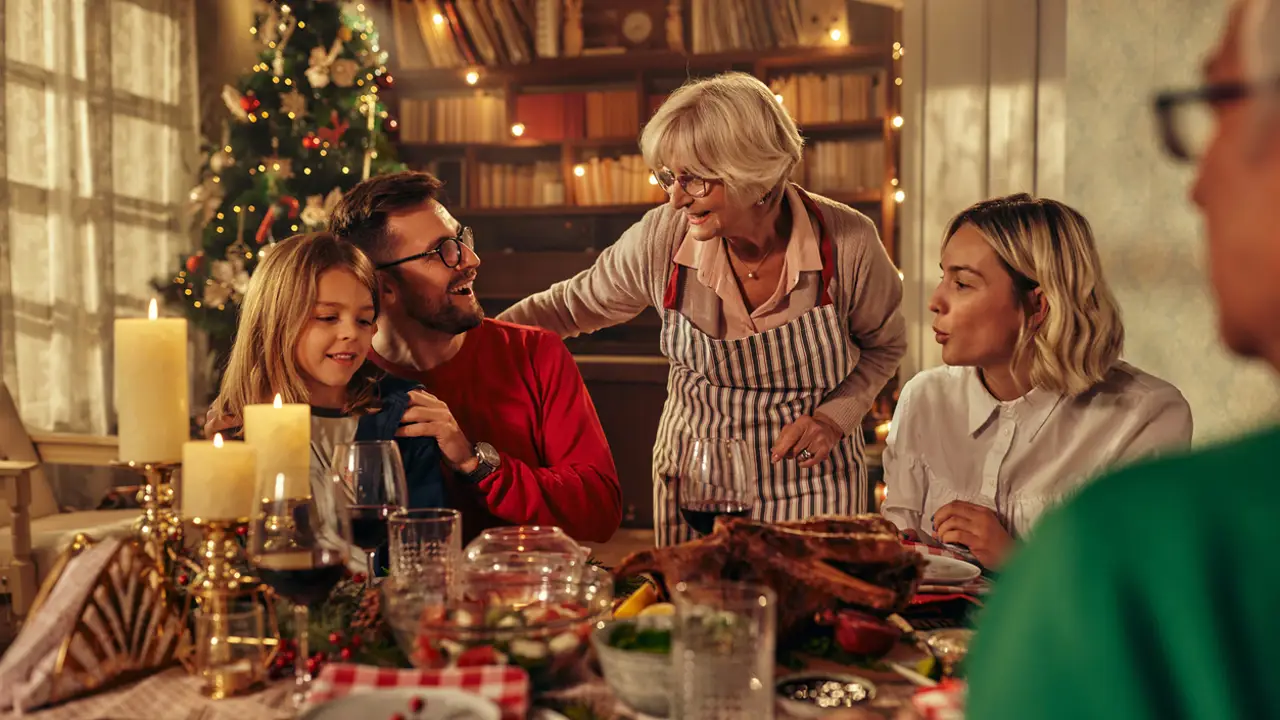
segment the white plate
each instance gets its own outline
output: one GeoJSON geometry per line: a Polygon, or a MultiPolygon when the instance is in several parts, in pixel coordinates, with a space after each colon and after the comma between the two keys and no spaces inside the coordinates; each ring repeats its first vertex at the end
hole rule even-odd
{"type": "Polygon", "coordinates": [[[981,571],[977,566],[948,556],[934,555],[921,550],[917,550],[926,560],[926,565],[922,582],[926,584],[960,584],[975,579],[981,575],[981,571]]]}
{"type": "Polygon", "coordinates": [[[298,720],[344,720],[352,718],[388,718],[397,713],[420,720],[500,720],[501,714],[499,707],[491,701],[478,695],[451,689],[403,687],[379,689],[357,690],[347,695],[311,708],[301,716],[298,720]],[[421,698],[425,703],[424,709],[416,715],[410,711],[410,705],[414,697],[421,698]]]}

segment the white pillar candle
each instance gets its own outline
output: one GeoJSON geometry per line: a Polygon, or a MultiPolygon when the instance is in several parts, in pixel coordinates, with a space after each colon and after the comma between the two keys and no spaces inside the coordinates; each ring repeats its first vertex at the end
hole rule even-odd
{"type": "Polygon", "coordinates": [[[260,487],[264,478],[273,478],[283,472],[289,484],[287,489],[288,497],[308,497],[310,493],[310,406],[305,404],[283,404],[278,393],[273,404],[254,404],[245,407],[243,421],[245,441],[257,450],[257,476],[260,487]]]}
{"type": "Polygon", "coordinates": [[[118,425],[118,452],[120,460],[139,462],[178,462],[182,459],[183,445],[189,438],[187,342],[187,320],[180,318],[158,318],[156,299],[151,299],[148,318],[117,318],[114,322],[114,393],[118,425]]]}
{"type": "Polygon", "coordinates": [[[186,518],[200,518],[206,520],[236,520],[250,517],[256,486],[256,449],[244,442],[224,441],[221,434],[216,434],[212,441],[190,441],[183,446],[182,493],[182,515],[186,518]]]}

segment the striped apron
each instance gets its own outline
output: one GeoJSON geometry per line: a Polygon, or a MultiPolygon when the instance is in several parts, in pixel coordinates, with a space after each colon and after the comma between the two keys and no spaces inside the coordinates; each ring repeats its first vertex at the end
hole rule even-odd
{"type": "MultiPolygon", "coordinates": [[[[654,510],[657,545],[682,543],[698,536],[681,518],[675,493],[680,461],[692,440],[701,437],[736,438],[744,441],[755,464],[759,498],[752,517],[769,522],[800,519],[822,514],[846,514],[864,511],[867,482],[861,431],[846,434],[823,463],[803,470],[795,457],[773,464],[770,451],[782,428],[802,416],[812,415],[828,394],[850,374],[859,355],[849,336],[846,321],[825,290],[820,305],[786,325],[736,340],[719,340],[704,334],[675,309],[680,266],[674,268],[663,315],[661,350],[671,363],[667,397],[654,448],[654,510]]],[[[818,214],[821,237],[824,287],[828,287],[832,263],[830,243],[818,214]]]]}

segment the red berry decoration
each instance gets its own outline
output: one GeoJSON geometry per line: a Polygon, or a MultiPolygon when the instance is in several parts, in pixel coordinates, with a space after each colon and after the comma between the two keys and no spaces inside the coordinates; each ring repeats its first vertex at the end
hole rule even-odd
{"type": "Polygon", "coordinates": [[[236,529],[236,534],[242,537],[247,535],[247,526],[239,525],[236,529]]]}
{"type": "Polygon", "coordinates": [[[336,632],[331,632],[328,637],[329,643],[333,645],[338,645],[341,641],[341,636],[336,632]]]}
{"type": "Polygon", "coordinates": [[[258,108],[261,104],[259,100],[252,94],[246,94],[240,98],[240,105],[245,112],[252,112],[258,108]]]}
{"type": "Polygon", "coordinates": [[[349,644],[353,649],[359,647],[362,641],[360,635],[353,635],[349,640],[349,644]]]}
{"type": "Polygon", "coordinates": [[[413,697],[410,702],[410,708],[412,712],[417,713],[421,712],[425,705],[425,701],[420,697],[413,697]]]}
{"type": "Polygon", "coordinates": [[[183,573],[179,574],[177,579],[179,584],[185,586],[189,582],[189,578],[187,574],[183,573]]]}
{"type": "Polygon", "coordinates": [[[342,661],[349,661],[352,657],[352,652],[351,648],[347,647],[341,649],[339,655],[342,661]]]}
{"type": "Polygon", "coordinates": [[[316,149],[321,146],[322,142],[319,137],[312,133],[308,133],[302,140],[303,147],[307,149],[316,149]]]}
{"type": "Polygon", "coordinates": [[[356,584],[362,584],[366,582],[366,575],[363,573],[355,573],[352,577],[352,582],[356,584]]]}

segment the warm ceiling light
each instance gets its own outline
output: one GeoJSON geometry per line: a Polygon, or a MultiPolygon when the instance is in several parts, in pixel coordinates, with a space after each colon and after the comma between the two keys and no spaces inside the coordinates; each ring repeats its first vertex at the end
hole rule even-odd
{"type": "Polygon", "coordinates": [[[479,73],[473,70],[466,73],[465,78],[466,82],[471,85],[475,85],[479,79],[479,73]]]}
{"type": "Polygon", "coordinates": [[[892,122],[893,127],[897,128],[901,128],[904,124],[904,120],[901,115],[897,115],[893,117],[892,122]]]}
{"type": "Polygon", "coordinates": [[[574,167],[574,172],[575,176],[579,177],[583,177],[586,173],[586,169],[584,165],[579,164],[574,167]]]}
{"type": "Polygon", "coordinates": [[[517,123],[511,126],[511,134],[516,137],[519,137],[523,135],[525,131],[525,126],[521,123],[517,123]]]}
{"type": "Polygon", "coordinates": [[[843,35],[841,30],[837,28],[830,29],[829,35],[830,39],[835,42],[839,42],[843,35]]]}
{"type": "Polygon", "coordinates": [[[435,13],[432,18],[434,25],[442,25],[445,21],[443,15],[439,13],[435,13]]]}

